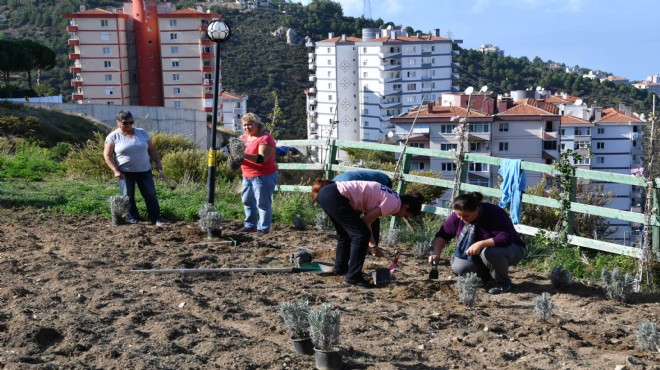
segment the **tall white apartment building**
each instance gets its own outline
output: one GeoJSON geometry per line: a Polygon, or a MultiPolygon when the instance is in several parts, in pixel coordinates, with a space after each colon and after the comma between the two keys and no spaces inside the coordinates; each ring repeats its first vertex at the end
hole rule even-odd
{"type": "Polygon", "coordinates": [[[458,89],[451,84],[460,76],[452,72],[452,57],[459,54],[451,46],[462,41],[439,37],[439,29],[432,35],[409,35],[403,30],[363,29],[362,38],[329,35],[328,39],[316,42],[308,42],[307,46],[314,47],[314,52],[309,54],[310,82],[314,82],[314,87],[306,90],[308,115],[308,137],[318,139],[335,138],[341,140],[364,141],[382,141],[391,126],[390,117],[398,115],[414,106],[436,100],[441,93],[458,89]]]}

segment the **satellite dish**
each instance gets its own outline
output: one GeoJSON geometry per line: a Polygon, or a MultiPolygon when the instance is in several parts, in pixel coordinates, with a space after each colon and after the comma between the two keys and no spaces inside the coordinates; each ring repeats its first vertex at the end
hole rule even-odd
{"type": "Polygon", "coordinates": [[[583,104],[583,100],[581,99],[577,99],[574,104],[576,106],[581,106],[583,104]]]}
{"type": "Polygon", "coordinates": [[[464,93],[468,95],[472,94],[474,90],[474,87],[470,86],[465,89],[464,93]]]}
{"type": "Polygon", "coordinates": [[[395,132],[392,131],[388,132],[387,137],[391,139],[392,138],[394,137],[394,133],[395,132]]]}
{"type": "Polygon", "coordinates": [[[543,88],[541,86],[537,86],[536,89],[537,92],[540,92],[543,88]]]}
{"type": "Polygon", "coordinates": [[[488,91],[488,87],[489,86],[485,85],[481,87],[480,92],[486,92],[488,91]]]}
{"type": "Polygon", "coordinates": [[[640,119],[641,120],[645,121],[645,114],[643,113],[641,113],[639,117],[640,119]]]}

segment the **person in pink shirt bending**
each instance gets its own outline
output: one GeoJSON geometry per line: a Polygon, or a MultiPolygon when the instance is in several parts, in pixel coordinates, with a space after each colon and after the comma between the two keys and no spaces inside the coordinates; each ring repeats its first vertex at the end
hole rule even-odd
{"type": "Polygon", "coordinates": [[[375,256],[382,257],[383,254],[375,243],[371,229],[372,222],[382,216],[395,216],[407,218],[421,214],[421,207],[424,200],[420,193],[400,195],[388,187],[377,182],[365,181],[355,181],[335,182],[325,179],[317,179],[312,188],[312,197],[328,215],[336,229],[337,235],[337,244],[334,268],[334,273],[338,275],[345,275],[345,283],[367,288],[372,286],[363,276],[362,270],[368,249],[375,256]]]}

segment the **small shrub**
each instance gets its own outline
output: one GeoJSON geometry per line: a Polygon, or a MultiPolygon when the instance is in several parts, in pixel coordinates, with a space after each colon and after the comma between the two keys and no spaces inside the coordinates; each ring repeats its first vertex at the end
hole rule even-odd
{"type": "Polygon", "coordinates": [[[296,215],[301,216],[303,220],[312,218],[316,211],[311,198],[308,193],[282,192],[276,192],[274,197],[275,201],[273,203],[274,220],[279,223],[288,224],[292,223],[296,215]]]}
{"type": "Polygon", "coordinates": [[[637,329],[636,334],[637,339],[638,347],[645,350],[652,350],[656,349],[660,352],[660,335],[655,324],[645,319],[643,319],[640,323],[637,329]]]}
{"type": "Polygon", "coordinates": [[[555,306],[551,299],[550,294],[544,291],[542,294],[534,299],[534,310],[537,315],[542,321],[546,321],[553,315],[555,306]]]}
{"type": "Polygon", "coordinates": [[[59,173],[64,167],[53,160],[51,153],[48,149],[40,147],[38,142],[28,140],[24,140],[16,143],[14,156],[7,156],[0,164],[0,177],[5,178],[21,178],[33,181],[41,181],[47,175],[59,173]]]}
{"type": "Polygon", "coordinates": [[[292,339],[302,339],[310,337],[310,326],[308,318],[309,312],[309,302],[303,299],[296,302],[286,302],[281,304],[277,312],[281,319],[284,326],[292,339]]]}
{"type": "Polygon", "coordinates": [[[206,180],[208,170],[208,166],[206,160],[206,153],[200,150],[188,149],[182,150],[174,150],[161,157],[164,172],[168,178],[177,183],[185,179],[190,181],[202,183],[206,180]]]}
{"type": "Polygon", "coordinates": [[[471,272],[466,274],[458,276],[456,282],[456,286],[459,294],[458,295],[459,300],[463,303],[468,307],[473,307],[478,299],[478,288],[482,285],[482,281],[476,273],[471,272]]]}
{"type": "Polygon", "coordinates": [[[221,230],[222,228],[223,217],[220,213],[215,211],[205,213],[198,221],[201,231],[208,231],[221,230]]]}
{"type": "Polygon", "coordinates": [[[203,203],[198,210],[198,217],[200,218],[204,217],[207,213],[211,212],[215,212],[217,211],[214,204],[212,203],[203,203]]]}
{"type": "Polygon", "coordinates": [[[110,206],[111,214],[113,218],[119,217],[123,217],[124,215],[128,213],[130,205],[129,197],[127,196],[113,195],[108,198],[110,206]]]}
{"type": "Polygon", "coordinates": [[[62,142],[58,142],[55,146],[50,149],[51,154],[52,158],[58,161],[60,161],[65,158],[68,154],[72,147],[72,145],[68,143],[62,142]]]}
{"type": "Polygon", "coordinates": [[[151,139],[154,146],[157,150],[161,158],[172,152],[187,150],[192,150],[196,148],[196,144],[192,142],[187,138],[183,135],[179,134],[173,134],[161,132],[156,133],[150,133],[151,139]]]}
{"type": "Polygon", "coordinates": [[[419,241],[414,244],[414,252],[417,257],[425,257],[429,255],[429,254],[432,250],[432,240],[428,240],[424,241],[419,241]]]}
{"type": "Polygon", "coordinates": [[[316,230],[322,232],[332,230],[333,225],[330,219],[326,213],[322,211],[317,213],[316,213],[314,218],[315,222],[315,226],[316,230]]]}
{"type": "Polygon", "coordinates": [[[331,351],[339,343],[340,325],[340,313],[332,311],[329,305],[324,303],[318,310],[309,310],[308,319],[310,330],[310,337],[314,345],[315,349],[326,351],[331,351]]]}
{"type": "Polygon", "coordinates": [[[549,276],[553,287],[558,288],[566,287],[570,285],[571,280],[571,276],[570,272],[561,265],[558,265],[553,268],[549,276]]]}
{"type": "Polygon", "coordinates": [[[604,268],[601,272],[601,277],[607,297],[622,302],[627,302],[630,297],[635,279],[632,275],[624,274],[617,268],[610,271],[604,268]]]}
{"type": "Polygon", "coordinates": [[[385,231],[381,237],[381,242],[389,246],[394,246],[398,244],[399,242],[400,229],[396,228],[390,228],[385,231]]]}
{"type": "Polygon", "coordinates": [[[296,230],[304,231],[307,227],[305,220],[298,214],[296,214],[293,218],[293,228],[296,230]]]}
{"type": "Polygon", "coordinates": [[[94,139],[87,140],[84,144],[74,146],[68,153],[64,161],[68,175],[75,179],[107,179],[113,177],[113,174],[107,166],[104,159],[103,154],[105,141],[105,137],[100,132],[94,133],[94,139]]]}

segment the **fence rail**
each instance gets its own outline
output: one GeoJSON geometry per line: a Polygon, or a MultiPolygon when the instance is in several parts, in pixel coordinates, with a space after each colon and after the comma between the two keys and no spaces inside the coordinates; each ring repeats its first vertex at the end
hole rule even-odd
{"type": "MultiPolygon", "coordinates": [[[[333,140],[329,142],[322,140],[281,140],[278,145],[301,147],[317,147],[326,149],[327,158],[322,158],[322,163],[279,163],[280,170],[302,170],[323,172],[326,178],[334,178],[334,173],[356,170],[353,166],[335,164],[338,148],[352,148],[392,152],[404,155],[401,171],[398,175],[400,181],[396,191],[404,192],[406,183],[416,183],[451,189],[455,186],[455,181],[459,181],[458,187],[459,191],[478,191],[486,196],[502,198],[502,192],[498,189],[460,182],[460,179],[451,180],[432,178],[409,174],[410,162],[413,155],[418,155],[455,160],[455,152],[411,147],[405,148],[401,146],[385,144],[333,140]]],[[[644,214],[575,202],[571,202],[570,212],[591,215],[643,224],[646,222],[644,214]]],[[[573,245],[638,258],[642,255],[642,249],[569,234],[568,242],[573,245]]],[[[647,179],[633,175],[627,175],[594,170],[576,169],[574,178],[646,187],[647,179]]],[[[653,209],[646,211],[651,213],[651,223],[652,237],[651,246],[657,257],[660,247],[660,218],[658,214],[660,194],[660,178],[655,178],[653,184],[653,209]]],[[[465,153],[463,168],[466,174],[469,163],[479,163],[500,166],[503,159],[475,153],[465,153]]],[[[557,199],[527,194],[522,195],[523,203],[559,209],[561,202],[557,199]]],[[[560,174],[552,165],[542,164],[522,161],[521,168],[526,171],[538,172],[552,176],[560,174]]],[[[451,209],[430,205],[424,205],[422,212],[444,216],[449,216],[451,209]]],[[[311,186],[295,185],[278,185],[277,191],[311,192],[311,186]]],[[[515,228],[522,234],[535,235],[540,231],[545,231],[553,235],[557,233],[525,225],[519,224],[515,228]]],[[[395,173],[383,171],[392,177],[395,173]]],[[[575,199],[574,193],[570,199],[575,199]]]]}

